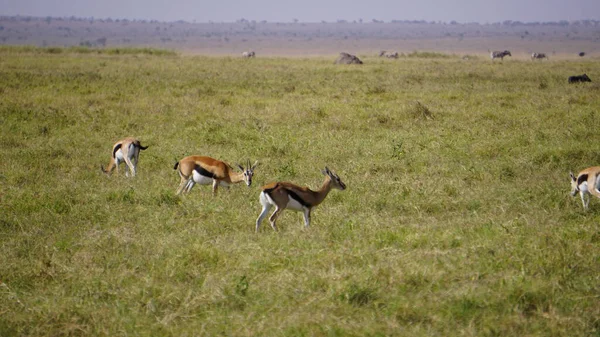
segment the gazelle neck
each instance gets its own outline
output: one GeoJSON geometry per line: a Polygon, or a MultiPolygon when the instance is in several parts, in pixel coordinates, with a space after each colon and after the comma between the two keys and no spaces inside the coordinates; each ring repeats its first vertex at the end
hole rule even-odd
{"type": "Polygon", "coordinates": [[[242,172],[236,172],[230,169],[229,172],[229,178],[232,184],[238,183],[244,180],[244,173],[242,172]]]}
{"type": "Polygon", "coordinates": [[[322,202],[326,197],[331,190],[332,188],[332,181],[330,177],[326,176],[324,181],[321,187],[316,191],[315,192],[315,204],[312,206],[316,206],[322,202]]]}

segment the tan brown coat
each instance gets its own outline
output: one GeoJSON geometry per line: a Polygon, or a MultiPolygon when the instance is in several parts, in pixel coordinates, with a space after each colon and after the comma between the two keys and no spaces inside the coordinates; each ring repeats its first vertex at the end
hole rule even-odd
{"type": "Polygon", "coordinates": [[[181,180],[176,193],[181,194],[182,192],[189,193],[196,183],[203,185],[212,184],[213,188],[213,195],[217,194],[218,185],[227,186],[245,181],[248,187],[252,182],[252,178],[254,169],[259,162],[255,162],[252,166],[249,165],[245,168],[238,164],[238,168],[240,168],[241,172],[235,172],[233,168],[225,162],[206,156],[189,156],[182,159],[175,164],[174,169],[178,169],[181,180]]]}
{"type": "MultiPolygon", "coordinates": [[[[118,175],[119,169],[119,164],[123,162],[128,166],[132,176],[135,176],[137,172],[137,166],[139,159],[139,152],[148,148],[141,145],[141,143],[138,139],[131,137],[127,137],[116,142],[113,146],[109,164],[105,170],[101,164],[100,169],[109,176],[115,167],[118,175]]],[[[130,175],[126,170],[126,176],[130,175]]]]}
{"type": "Polygon", "coordinates": [[[332,188],[343,190],[347,187],[336,174],[332,172],[327,167],[322,172],[326,177],[321,187],[315,191],[307,187],[300,186],[289,182],[275,182],[263,186],[259,199],[262,206],[262,210],[256,221],[256,225],[255,229],[257,233],[261,223],[271,208],[275,205],[275,210],[269,218],[271,226],[274,230],[277,230],[276,223],[277,218],[284,209],[289,209],[303,212],[304,217],[305,227],[310,227],[310,218],[312,209],[322,203],[332,188]]]}

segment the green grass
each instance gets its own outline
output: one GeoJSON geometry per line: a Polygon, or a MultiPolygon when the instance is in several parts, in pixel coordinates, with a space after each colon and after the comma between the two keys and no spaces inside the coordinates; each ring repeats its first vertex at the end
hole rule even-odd
{"type": "Polygon", "coordinates": [[[408,58],[390,61],[367,57],[363,66],[332,65],[333,59],[233,58],[62,53],[12,52],[0,48],[0,336],[122,335],[183,336],[199,335],[274,336],[461,336],[596,336],[600,334],[600,202],[593,200],[585,213],[578,198],[569,197],[568,171],[599,164],[600,88],[597,84],[567,85],[567,76],[587,72],[594,81],[600,69],[598,60],[532,62],[475,60],[466,62],[457,58],[408,58]],[[286,210],[278,220],[280,232],[274,233],[265,221],[259,234],[253,233],[260,185],[279,179],[317,188],[323,179],[320,169],[326,166],[337,172],[349,188],[333,192],[313,213],[311,229],[303,229],[301,214],[286,210]],[[196,187],[189,196],[174,196],[180,178],[172,168],[176,160],[191,154],[209,155],[232,163],[260,159],[251,188],[238,184],[212,198],[209,186],[196,187]],[[103,176],[98,165],[107,165],[113,142],[125,136],[135,136],[151,147],[141,154],[138,177],[103,176]]]}

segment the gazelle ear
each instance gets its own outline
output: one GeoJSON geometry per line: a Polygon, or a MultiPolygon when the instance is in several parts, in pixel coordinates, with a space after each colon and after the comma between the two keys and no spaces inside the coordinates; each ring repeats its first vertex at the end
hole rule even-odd
{"type": "Polygon", "coordinates": [[[570,177],[574,182],[576,180],[574,175],[573,172],[570,172],[570,177]]]}
{"type": "Polygon", "coordinates": [[[259,163],[259,162],[257,159],[251,167],[251,170],[253,170],[256,168],[259,163]]]}
{"type": "Polygon", "coordinates": [[[325,167],[324,170],[320,171],[322,172],[322,174],[326,175],[330,175],[331,173],[331,171],[327,168],[329,167],[325,167]]]}
{"type": "Polygon", "coordinates": [[[236,163],[236,166],[242,171],[244,171],[244,169],[240,164],[236,163]]]}

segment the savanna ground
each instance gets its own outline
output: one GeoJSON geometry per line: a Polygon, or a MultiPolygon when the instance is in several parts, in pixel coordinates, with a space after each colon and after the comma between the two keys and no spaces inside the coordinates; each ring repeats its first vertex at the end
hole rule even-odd
{"type": "Polygon", "coordinates": [[[580,200],[569,196],[568,172],[599,164],[600,88],[595,82],[568,86],[567,76],[586,72],[595,81],[600,71],[600,62],[594,58],[540,62],[473,58],[467,61],[429,52],[391,61],[366,56],[364,66],[333,66],[333,57],[300,59],[179,56],[150,50],[82,53],[78,50],[7,48],[0,49],[0,336],[146,335],[163,336],[233,335],[238,336],[459,336],[587,336],[600,334],[600,201],[592,200],[589,212],[583,212],[580,200]],[[325,165],[338,173],[349,188],[334,192],[314,211],[312,227],[304,230],[300,213],[285,212],[279,220],[280,232],[273,232],[266,221],[258,234],[254,230],[260,185],[279,179],[318,188],[323,178],[319,172],[325,165]],[[176,160],[191,154],[209,155],[232,163],[259,159],[253,186],[236,185],[212,198],[209,186],[195,187],[188,196],[174,196],[180,178],[172,168],[176,160]],[[151,147],[141,154],[138,177],[102,175],[99,164],[107,165],[114,140],[132,135],[151,147]]]}

